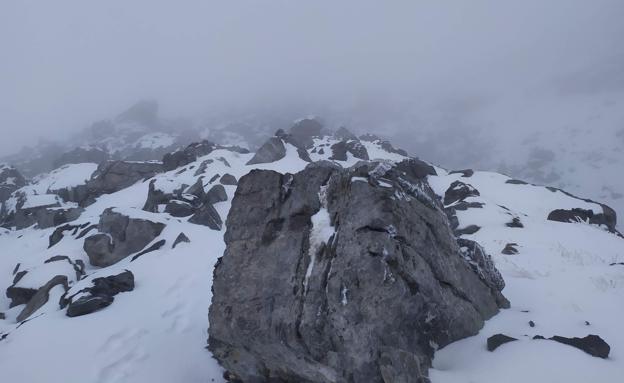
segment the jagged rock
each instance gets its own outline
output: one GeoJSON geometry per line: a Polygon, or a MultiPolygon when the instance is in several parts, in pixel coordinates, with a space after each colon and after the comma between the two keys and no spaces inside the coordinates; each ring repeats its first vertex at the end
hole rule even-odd
{"type": "Polygon", "coordinates": [[[473,176],[474,172],[472,169],[464,169],[462,170],[458,170],[452,171],[448,174],[462,174],[463,179],[464,178],[468,178],[473,176]]]}
{"type": "Polygon", "coordinates": [[[454,202],[463,200],[468,197],[475,196],[480,196],[480,192],[471,185],[467,184],[460,181],[454,181],[445,192],[444,201],[444,205],[449,205],[454,202]]]}
{"type": "Polygon", "coordinates": [[[238,182],[234,176],[228,173],[225,173],[220,179],[220,183],[224,185],[237,185],[238,182]]]}
{"type": "Polygon", "coordinates": [[[341,127],[334,133],[334,137],[335,137],[340,140],[344,141],[353,140],[358,140],[357,136],[352,133],[347,129],[345,127],[341,127]]]}
{"type": "Polygon", "coordinates": [[[401,155],[407,157],[408,153],[404,150],[396,148],[393,147],[389,141],[382,141],[380,145],[382,149],[390,153],[393,153],[401,155]]]}
{"type": "Polygon", "coordinates": [[[213,230],[221,230],[223,223],[218,213],[215,209],[211,204],[206,203],[200,207],[194,215],[190,218],[188,222],[192,223],[206,226],[213,230]]]}
{"type": "Polygon", "coordinates": [[[517,341],[517,339],[503,334],[497,334],[492,336],[487,339],[487,347],[488,351],[492,352],[500,346],[507,343],[515,341],[517,341]]]}
{"type": "Polygon", "coordinates": [[[49,244],[48,248],[50,248],[59,242],[63,238],[66,231],[73,231],[72,235],[76,235],[79,229],[84,229],[88,224],[88,223],[81,225],[74,225],[68,224],[61,226],[57,227],[54,232],[50,235],[49,240],[49,244]]]}
{"type": "Polygon", "coordinates": [[[501,252],[502,254],[509,255],[513,255],[518,254],[519,251],[518,251],[516,247],[518,245],[515,243],[507,243],[505,247],[501,252]]]}
{"type": "Polygon", "coordinates": [[[109,160],[109,156],[108,153],[100,149],[93,147],[89,148],[76,148],[68,152],[62,154],[59,158],[54,161],[54,168],[58,168],[64,165],[69,164],[92,163],[98,164],[109,160]]]}
{"type": "Polygon", "coordinates": [[[164,246],[166,242],[167,241],[163,239],[158,241],[144,250],[143,250],[134,256],[132,257],[131,261],[134,261],[143,255],[158,250],[164,246]]]}
{"type": "Polygon", "coordinates": [[[135,285],[133,272],[126,270],[120,274],[99,278],[92,279],[92,286],[82,290],[77,294],[84,293],[88,293],[88,295],[83,296],[73,302],[73,296],[68,299],[69,303],[67,308],[66,315],[70,317],[85,315],[99,310],[112,304],[114,300],[114,296],[122,292],[132,291],[135,285]]]}
{"type": "MultiPolygon", "coordinates": [[[[457,241],[461,254],[466,260],[474,271],[482,280],[485,284],[496,290],[501,291],[505,287],[505,283],[503,277],[497,269],[489,254],[487,254],[484,248],[474,241],[462,238],[458,238],[457,241]]],[[[498,304],[502,306],[507,306],[507,304],[503,302],[498,304]]]]}
{"type": "Polygon", "coordinates": [[[326,382],[376,382],[426,381],[435,344],[442,347],[454,341],[477,333],[485,321],[498,311],[501,292],[485,284],[462,257],[437,198],[424,179],[415,178],[387,163],[360,164],[352,169],[341,170],[328,164],[316,163],[295,175],[255,170],[241,178],[228,216],[225,253],[214,269],[213,299],[209,315],[209,348],[228,373],[241,381],[326,382]],[[382,181],[395,186],[391,188],[378,185],[382,181]]]}
{"type": "Polygon", "coordinates": [[[171,153],[165,154],[162,161],[164,170],[166,171],[170,171],[193,162],[198,158],[209,154],[216,149],[221,147],[207,140],[196,143],[189,144],[185,149],[171,153]]]}
{"type": "Polygon", "coordinates": [[[93,287],[89,289],[90,293],[94,295],[106,295],[113,296],[121,292],[133,291],[135,285],[134,280],[134,276],[132,272],[128,270],[126,270],[119,274],[100,278],[96,278],[92,280],[93,287]]]}
{"type": "Polygon", "coordinates": [[[309,148],[313,146],[313,138],[316,137],[321,136],[323,127],[319,122],[314,119],[310,119],[306,118],[301,120],[297,122],[292,126],[290,130],[290,134],[295,142],[300,146],[304,148],[309,148]]]}
{"type": "Polygon", "coordinates": [[[369,142],[382,141],[380,137],[376,135],[368,133],[360,136],[359,137],[360,140],[363,141],[369,142]]]}
{"type": "Polygon", "coordinates": [[[356,158],[364,160],[369,160],[368,152],[364,146],[358,141],[341,141],[331,146],[332,151],[332,155],[329,159],[341,161],[346,161],[348,158],[347,153],[350,153],[356,158]]]}
{"type": "Polygon", "coordinates": [[[185,193],[188,194],[194,195],[196,197],[201,200],[201,199],[205,198],[205,193],[203,185],[203,177],[199,177],[195,183],[187,189],[185,193]]]}
{"type": "Polygon", "coordinates": [[[534,328],[536,324],[535,323],[535,322],[531,320],[528,322],[530,327],[533,328],[534,328]]]}
{"type": "Polygon", "coordinates": [[[164,204],[168,203],[173,196],[162,191],[157,189],[155,185],[156,179],[150,181],[148,189],[148,195],[145,203],[143,207],[143,211],[154,212],[158,212],[158,207],[160,204],[164,204]]]}
{"type": "Polygon", "coordinates": [[[2,312],[0,312],[0,320],[5,320],[6,318],[5,314],[2,312]]]}
{"type": "Polygon", "coordinates": [[[156,174],[163,171],[163,165],[158,162],[140,162],[118,161],[109,161],[100,164],[95,172],[85,186],[86,191],[82,193],[84,196],[82,200],[73,202],[78,202],[81,206],[85,206],[93,202],[95,198],[99,197],[100,195],[113,193],[130,186],[140,180],[151,178],[156,174]]]}
{"type": "Polygon", "coordinates": [[[190,243],[190,240],[182,231],[176,238],[172,246],[172,248],[175,248],[178,244],[183,243],[190,243]]]}
{"type": "Polygon", "coordinates": [[[600,336],[594,335],[588,335],[583,338],[574,337],[570,338],[559,336],[554,336],[548,339],[574,347],[587,353],[593,356],[607,359],[610,352],[610,347],[600,336]]]}
{"type": "Polygon", "coordinates": [[[436,176],[437,174],[434,167],[430,165],[423,161],[416,158],[409,158],[397,163],[395,168],[400,171],[405,172],[407,176],[412,177],[418,179],[422,179],[430,175],[436,176]]]}
{"type": "Polygon", "coordinates": [[[195,171],[194,176],[198,176],[204,173],[209,165],[215,161],[211,159],[207,159],[207,160],[202,161],[197,170],[195,171]]]}
{"type": "Polygon", "coordinates": [[[195,213],[195,208],[190,203],[182,201],[174,200],[168,203],[165,208],[165,212],[175,217],[186,217],[191,215],[195,213]]]}
{"type": "Polygon", "coordinates": [[[212,205],[219,202],[223,202],[228,200],[228,197],[224,187],[221,185],[214,185],[206,194],[204,199],[204,203],[210,204],[212,205]]]}
{"type": "Polygon", "coordinates": [[[260,147],[251,160],[246,163],[246,165],[249,165],[274,162],[280,160],[286,156],[286,148],[283,141],[278,137],[272,137],[260,147]]]}
{"type": "Polygon", "coordinates": [[[615,217],[615,212],[607,211],[607,214],[597,214],[592,211],[578,208],[574,208],[569,210],[563,209],[557,209],[550,212],[547,219],[551,221],[564,222],[579,222],[577,221],[588,222],[597,225],[604,225],[611,230],[616,230],[615,227],[617,221],[615,217]]]}
{"type": "Polygon", "coordinates": [[[83,296],[76,300],[76,301],[69,304],[66,313],[67,317],[74,317],[89,314],[99,310],[108,306],[113,303],[114,299],[112,296],[83,296]]]}
{"type": "Polygon", "coordinates": [[[39,288],[32,298],[30,299],[24,308],[17,317],[17,321],[20,322],[27,319],[35,312],[45,304],[49,299],[49,293],[52,288],[58,285],[62,285],[65,291],[69,290],[68,289],[68,278],[64,275],[58,275],[54,277],[43,286],[39,288]]]}
{"type": "Polygon", "coordinates": [[[131,218],[120,213],[115,212],[112,208],[108,208],[101,214],[98,229],[102,234],[96,234],[86,238],[84,244],[84,249],[89,257],[90,263],[94,266],[104,267],[109,266],[134,253],[138,252],[159,236],[165,226],[164,224],[152,222],[147,220],[131,218]]]}

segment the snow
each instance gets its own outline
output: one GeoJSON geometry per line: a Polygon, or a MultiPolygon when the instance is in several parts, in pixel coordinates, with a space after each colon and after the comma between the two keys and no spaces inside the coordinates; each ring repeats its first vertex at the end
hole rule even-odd
{"type": "MultiPolygon", "coordinates": [[[[165,214],[142,211],[150,180],[144,180],[115,193],[99,197],[73,224],[96,224],[103,210],[110,207],[129,216],[167,224],[158,240],[165,239],[167,244],[161,250],[146,254],[131,263],[129,257],[108,268],[97,268],[90,265],[81,240],[76,240],[68,231],[59,243],[48,249],[49,237],[55,229],[0,230],[0,278],[3,289],[10,285],[16,263],[28,272],[18,285],[36,287],[58,274],[69,276],[72,295],[88,285],[93,278],[117,274],[128,268],[135,276],[136,290],[117,295],[111,306],[89,315],[69,319],[57,304],[63,289],[57,287],[52,290],[49,302],[21,327],[14,320],[24,306],[9,308],[9,298],[0,293],[0,311],[6,314],[7,320],[0,320],[0,333],[9,333],[0,343],[0,368],[5,379],[21,382],[74,382],[77,376],[84,382],[223,382],[222,370],[206,349],[207,330],[213,267],[225,249],[223,238],[226,229],[214,231],[165,214]],[[73,260],[83,260],[88,276],[78,282],[68,261],[42,263],[54,255],[67,255],[73,260]],[[192,241],[172,248],[173,241],[182,232],[192,241]],[[37,361],[37,368],[23,368],[27,360],[37,361]]],[[[488,172],[478,172],[466,179],[436,166],[439,176],[430,176],[427,181],[440,197],[454,180],[460,180],[477,188],[481,195],[468,200],[485,203],[483,208],[456,212],[461,225],[477,224],[483,228],[468,237],[479,242],[492,257],[506,281],[505,294],[512,306],[492,318],[478,335],[458,341],[437,351],[430,374],[433,383],[550,382],[554,381],[616,383],[624,376],[624,334],[621,323],[624,312],[624,267],[609,264],[624,261],[624,240],[595,226],[584,223],[547,222],[546,217],[551,210],[577,207],[601,212],[600,206],[537,186],[506,184],[507,176],[488,172]],[[555,342],[529,340],[535,334],[572,336],[601,335],[611,346],[611,357],[606,360],[592,357],[573,348],[555,342]],[[489,353],[485,347],[487,337],[500,332],[521,339],[489,353]],[[518,243],[519,254],[511,256],[500,254],[507,243],[518,243]],[[519,217],[525,227],[520,229],[504,226],[514,217],[519,217]],[[529,327],[528,320],[536,322],[536,328],[529,327]]],[[[190,186],[201,176],[207,191],[219,181],[209,182],[213,176],[229,173],[239,179],[253,169],[268,169],[284,173],[295,173],[309,164],[300,159],[294,146],[287,144],[285,158],[270,164],[244,165],[254,156],[219,149],[182,168],[156,175],[156,188],[170,193],[184,184],[190,186]],[[205,160],[213,160],[201,174],[194,175],[205,160]]],[[[47,190],[82,184],[93,173],[96,164],[78,164],[61,168],[40,177],[21,191],[27,192],[29,204],[34,205],[53,201],[47,190]]],[[[321,207],[312,219],[307,280],[315,267],[317,249],[334,234],[322,189],[319,195],[321,207]]],[[[401,160],[406,157],[384,151],[378,143],[363,142],[371,159],[401,160]]],[[[317,149],[323,147],[326,154],[310,153],[312,160],[329,159],[334,138],[326,137],[313,140],[317,149]]],[[[236,187],[225,185],[228,200],[214,205],[225,222],[236,187]]],[[[349,304],[349,286],[341,286],[342,305],[349,304]]],[[[344,167],[360,161],[351,157],[346,161],[334,161],[344,167]]],[[[394,278],[386,269],[384,278],[394,278]]],[[[379,181],[385,187],[392,187],[388,182],[379,181]]]]}
{"type": "Polygon", "coordinates": [[[21,208],[28,209],[38,207],[47,206],[51,206],[55,205],[59,203],[60,199],[57,195],[51,194],[45,194],[41,195],[29,195],[26,201],[21,208]]]}
{"type": "Polygon", "coordinates": [[[135,144],[135,147],[142,148],[147,148],[151,149],[164,148],[172,146],[176,142],[176,137],[172,135],[164,133],[150,133],[152,134],[147,134],[138,139],[135,144]]]}

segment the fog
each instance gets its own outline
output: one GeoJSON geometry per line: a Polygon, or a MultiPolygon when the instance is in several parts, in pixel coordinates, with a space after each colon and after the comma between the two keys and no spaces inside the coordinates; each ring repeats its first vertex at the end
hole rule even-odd
{"type": "MultiPolygon", "coordinates": [[[[526,107],[525,121],[539,127],[544,115],[526,105],[551,96],[566,106],[566,97],[608,94],[621,102],[624,89],[624,3],[618,0],[426,1],[157,1],[153,0],[57,1],[4,0],[0,6],[0,154],[7,154],[40,138],[61,138],[100,119],[114,115],[137,100],[147,98],[159,100],[163,115],[198,117],[229,111],[243,114],[285,109],[294,115],[321,114],[359,130],[375,130],[404,137],[404,147],[417,140],[422,128],[499,135],[517,129],[515,111],[526,107]]],[[[567,114],[565,106],[558,113],[567,114]]]]}

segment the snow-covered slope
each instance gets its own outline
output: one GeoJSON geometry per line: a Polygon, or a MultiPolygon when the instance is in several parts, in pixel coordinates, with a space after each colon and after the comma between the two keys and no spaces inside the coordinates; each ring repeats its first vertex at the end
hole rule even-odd
{"type": "MultiPolygon", "coordinates": [[[[172,216],[159,206],[156,213],[143,210],[151,187],[168,194],[180,191],[185,197],[199,180],[205,192],[222,183],[228,200],[214,203],[214,208],[224,222],[237,186],[221,180],[226,173],[238,179],[255,168],[294,173],[308,165],[293,144],[284,141],[285,157],[270,163],[246,165],[254,156],[221,147],[176,169],[141,180],[115,193],[102,195],[89,205],[53,245],[50,238],[60,226],[43,229],[0,229],[0,288],[7,289],[21,271],[27,271],[14,286],[37,289],[56,275],[68,276],[68,297],[90,286],[94,278],[116,275],[129,269],[135,277],[135,290],[116,295],[113,304],[92,314],[70,318],[58,303],[65,291],[59,284],[50,290],[48,302],[25,321],[16,320],[26,305],[10,306],[10,298],[0,295],[0,339],[0,372],[10,381],[31,382],[223,382],[223,370],[205,349],[213,267],[225,249],[223,238],[226,227],[216,230],[189,222],[189,218],[172,216]],[[108,267],[93,267],[85,250],[82,231],[98,223],[103,212],[109,208],[128,217],[167,225],[145,248],[165,240],[163,247],[132,260],[137,252],[108,267]],[[190,241],[171,247],[182,232],[190,241]],[[45,261],[59,255],[70,257],[68,261],[45,261]],[[37,368],[25,368],[27,361],[37,361],[37,368]],[[74,266],[84,264],[84,272],[79,275],[74,266]]],[[[456,211],[459,229],[476,224],[481,229],[464,237],[476,240],[491,254],[508,285],[503,292],[511,302],[511,308],[492,318],[478,335],[450,345],[436,353],[431,376],[433,382],[570,381],[618,382],[624,372],[624,335],[619,322],[624,313],[621,297],[624,284],[624,268],[616,263],[624,262],[624,240],[602,227],[582,222],[568,223],[546,220],[551,210],[580,208],[600,213],[602,206],[537,186],[507,183],[508,177],[496,173],[475,172],[470,178],[436,167],[437,175],[427,179],[442,200],[451,183],[458,180],[473,186],[481,194],[464,200],[483,203],[482,207],[456,211]],[[529,340],[535,334],[572,336],[599,335],[612,345],[610,358],[603,360],[554,342],[529,340]],[[500,332],[520,339],[491,353],[485,350],[486,337],[500,332]],[[518,254],[508,255],[500,253],[510,243],[517,243],[518,254]],[[507,227],[512,218],[518,218],[524,227],[507,227]]],[[[370,160],[401,161],[407,157],[377,139],[362,140],[345,152],[346,160],[331,159],[341,155],[332,149],[342,139],[317,136],[307,151],[313,161],[330,160],[346,168],[362,160],[361,144],[370,160]]],[[[79,185],[95,170],[93,163],[62,167],[22,188],[30,201],[47,195],[54,190],[79,185]]]]}

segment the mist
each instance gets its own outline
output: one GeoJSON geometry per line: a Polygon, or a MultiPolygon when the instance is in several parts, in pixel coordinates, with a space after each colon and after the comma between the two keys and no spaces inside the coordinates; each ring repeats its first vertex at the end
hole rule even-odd
{"type": "MultiPolygon", "coordinates": [[[[0,125],[4,138],[0,143],[0,153],[8,154],[40,139],[62,139],[97,120],[114,115],[136,101],[144,98],[159,100],[162,115],[198,118],[225,113],[242,115],[286,110],[291,115],[321,115],[337,124],[344,124],[352,129],[404,137],[402,145],[418,151],[421,131],[466,132],[470,135],[503,136],[517,129],[515,112],[522,108],[524,124],[546,130],[552,125],[536,106],[545,98],[557,98],[565,107],[566,99],[600,95],[621,102],[624,88],[623,2],[615,0],[491,1],[340,1],[197,1],[170,2],[149,0],[92,2],[63,0],[54,2],[6,1],[0,6],[0,125]]],[[[563,107],[553,119],[563,124],[567,110],[563,107]]]]}

